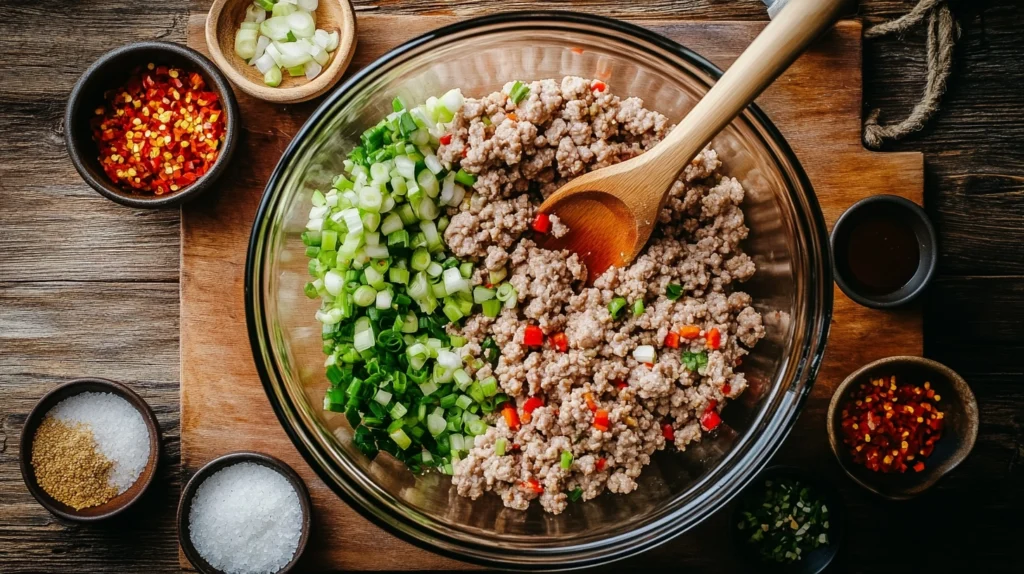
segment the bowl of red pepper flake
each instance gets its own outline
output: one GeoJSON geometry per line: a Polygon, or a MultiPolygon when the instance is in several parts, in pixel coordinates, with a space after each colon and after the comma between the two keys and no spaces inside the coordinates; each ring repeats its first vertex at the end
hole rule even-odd
{"type": "Polygon", "coordinates": [[[964,460],[973,447],[978,432],[978,408],[973,393],[962,377],[944,365],[921,357],[899,356],[875,361],[853,373],[838,387],[831,400],[828,417],[828,433],[832,449],[846,473],[865,488],[889,499],[907,499],[925,491],[964,460]]]}
{"type": "Polygon", "coordinates": [[[212,62],[194,50],[168,42],[141,42],[123,46],[105,54],[86,70],[72,91],[65,114],[65,137],[70,157],[83,179],[106,198],[131,207],[162,207],[178,205],[201,194],[225,171],[237,139],[238,107],[228,82],[212,62]]]}

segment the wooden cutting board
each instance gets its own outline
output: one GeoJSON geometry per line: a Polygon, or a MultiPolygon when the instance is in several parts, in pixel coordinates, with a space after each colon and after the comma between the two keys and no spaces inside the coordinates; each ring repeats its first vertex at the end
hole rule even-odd
{"type": "MultiPolygon", "coordinates": [[[[237,93],[245,124],[230,172],[221,179],[220,188],[181,209],[181,464],[188,476],[211,458],[242,448],[270,453],[291,464],[308,483],[315,507],[313,532],[301,570],[453,569],[470,567],[399,541],[357,514],[324,485],[293,447],[271,409],[255,369],[246,329],[243,299],[243,275],[250,228],[267,179],[281,154],[319,101],[293,106],[274,106],[237,93]]],[[[861,147],[861,24],[845,20],[793,65],[757,102],[786,137],[808,174],[830,225],[849,205],[870,194],[899,194],[921,204],[923,197],[923,159],[920,153],[872,153],[861,147]]],[[[872,311],[854,304],[836,288],[834,316],[826,357],[805,410],[777,459],[820,470],[848,489],[829,452],[824,427],[825,410],[833,389],[849,373],[866,362],[888,355],[923,353],[921,307],[895,312],[872,311]]],[[[763,27],[763,23],[644,20],[637,23],[684,44],[725,69],[763,27]]],[[[725,517],[720,513],[686,535],[632,560],[634,566],[681,565],[739,571],[743,566],[730,562],[725,517]]],[[[402,41],[455,20],[446,16],[396,16],[365,14],[358,15],[358,45],[350,74],[402,41]]],[[[194,0],[188,35],[188,45],[205,52],[203,26],[208,0],[194,0]]]]}

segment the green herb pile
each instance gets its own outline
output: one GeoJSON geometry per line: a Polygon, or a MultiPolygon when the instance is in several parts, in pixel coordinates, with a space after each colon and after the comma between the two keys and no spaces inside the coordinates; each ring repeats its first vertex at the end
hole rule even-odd
{"type": "Polygon", "coordinates": [[[828,544],[829,518],[828,509],[822,498],[810,487],[797,480],[787,479],[766,480],[760,493],[745,500],[742,512],[742,519],[737,526],[764,561],[782,563],[791,563],[801,559],[812,550],[828,544]]]}

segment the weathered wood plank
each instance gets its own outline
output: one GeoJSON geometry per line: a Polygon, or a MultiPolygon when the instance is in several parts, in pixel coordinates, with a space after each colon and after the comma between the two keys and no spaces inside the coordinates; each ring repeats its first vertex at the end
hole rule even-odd
{"type": "Polygon", "coordinates": [[[53,283],[0,283],[0,443],[0,570],[7,572],[71,571],[82,572],[138,571],[141,564],[169,570],[177,565],[174,515],[179,488],[178,325],[177,284],[155,283],[53,283]],[[157,415],[163,438],[158,477],[139,506],[107,524],[90,526],[61,523],[35,502],[24,486],[18,465],[20,433],[26,415],[41,395],[58,384],[82,376],[97,376],[125,382],[146,399],[157,415]]]}

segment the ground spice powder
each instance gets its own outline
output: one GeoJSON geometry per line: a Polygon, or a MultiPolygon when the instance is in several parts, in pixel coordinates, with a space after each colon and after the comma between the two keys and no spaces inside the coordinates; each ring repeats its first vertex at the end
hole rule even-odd
{"type": "Polygon", "coordinates": [[[71,425],[47,416],[37,430],[33,439],[32,454],[32,464],[38,484],[54,499],[77,510],[103,504],[117,495],[118,491],[111,483],[110,477],[114,464],[98,452],[93,434],[89,428],[82,424],[71,425]]]}

